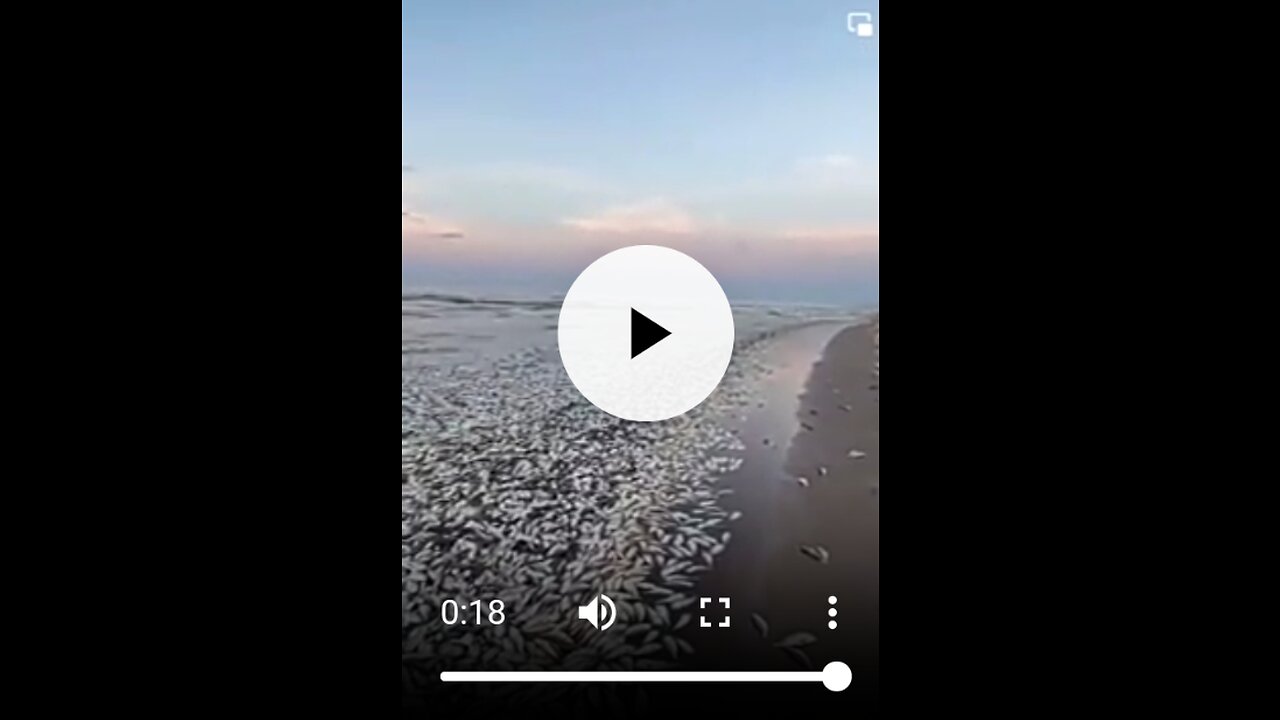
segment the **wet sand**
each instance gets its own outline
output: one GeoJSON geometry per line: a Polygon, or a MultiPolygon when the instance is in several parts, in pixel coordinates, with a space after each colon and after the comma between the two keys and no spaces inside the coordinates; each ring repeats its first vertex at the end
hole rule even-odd
{"type": "MultiPolygon", "coordinates": [[[[763,402],[746,415],[734,419],[733,426],[746,445],[743,466],[719,482],[735,492],[723,500],[726,508],[742,512],[727,551],[699,582],[695,595],[731,598],[731,627],[686,628],[684,635],[698,650],[688,667],[724,669],[820,669],[829,661],[842,660],[852,668],[855,682],[843,696],[860,695],[862,707],[874,706],[878,679],[878,382],[874,373],[874,328],[870,326],[823,325],[802,328],[779,337],[766,361],[772,369],[765,382],[763,402]],[[773,644],[799,633],[808,633],[814,640],[791,653],[773,644]],[[800,552],[801,545],[823,548],[829,555],[823,563],[800,552]],[[768,624],[768,637],[763,637],[751,615],[757,614],[768,624]],[[850,458],[851,449],[866,455],[850,458]]],[[[709,608],[706,615],[719,619],[720,613],[709,608]]]]}

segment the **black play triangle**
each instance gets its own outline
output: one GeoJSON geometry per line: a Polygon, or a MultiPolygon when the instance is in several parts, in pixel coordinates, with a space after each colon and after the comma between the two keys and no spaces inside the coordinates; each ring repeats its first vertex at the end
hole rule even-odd
{"type": "Polygon", "coordinates": [[[632,308],[631,313],[631,357],[634,358],[672,333],[632,308]]]}

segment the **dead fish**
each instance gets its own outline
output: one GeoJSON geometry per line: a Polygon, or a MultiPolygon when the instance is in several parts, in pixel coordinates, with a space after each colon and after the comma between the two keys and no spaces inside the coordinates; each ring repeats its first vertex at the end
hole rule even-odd
{"type": "Polygon", "coordinates": [[[673,630],[678,630],[685,626],[691,619],[692,615],[687,613],[682,615],[673,626],[673,630]]]}
{"type": "Polygon", "coordinates": [[[819,476],[826,476],[829,470],[824,466],[818,466],[817,471],[819,476]]]}
{"type": "Polygon", "coordinates": [[[769,627],[766,621],[759,614],[753,613],[751,616],[752,622],[763,639],[767,639],[769,627]]]}
{"type": "Polygon", "coordinates": [[[742,517],[743,513],[739,511],[734,511],[729,517],[729,521],[736,521],[742,517]]]}
{"type": "Polygon", "coordinates": [[[770,439],[768,438],[763,438],[762,443],[762,444],[766,446],[770,444],[770,439]]]}
{"type": "Polygon", "coordinates": [[[819,414],[818,413],[817,409],[809,409],[809,414],[813,416],[817,416],[819,414]]]}
{"type": "Polygon", "coordinates": [[[815,429],[814,426],[807,424],[809,423],[801,422],[800,424],[802,428],[809,431],[813,431],[815,429]]]}
{"type": "Polygon", "coordinates": [[[801,553],[817,561],[822,564],[827,564],[829,560],[830,554],[824,547],[820,546],[800,545],[800,551],[801,553]]]}
{"type": "Polygon", "coordinates": [[[795,662],[806,670],[812,670],[813,665],[809,657],[804,651],[794,647],[787,647],[782,649],[795,662]]]}
{"type": "Polygon", "coordinates": [[[776,647],[783,648],[797,648],[806,646],[816,642],[816,638],[812,635],[806,632],[795,632],[773,645],[776,647]]]}
{"type": "Polygon", "coordinates": [[[797,483],[802,487],[806,488],[810,486],[810,483],[808,479],[802,476],[796,478],[797,483]]]}
{"type": "Polygon", "coordinates": [[[851,408],[849,405],[845,404],[839,404],[839,409],[845,412],[851,412],[851,408]]]}
{"type": "Polygon", "coordinates": [[[855,459],[861,459],[865,457],[866,453],[855,449],[851,449],[848,454],[848,457],[855,459]]]}

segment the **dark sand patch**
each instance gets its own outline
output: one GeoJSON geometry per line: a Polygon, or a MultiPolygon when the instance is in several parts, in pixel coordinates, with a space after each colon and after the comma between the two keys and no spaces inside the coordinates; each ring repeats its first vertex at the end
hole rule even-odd
{"type": "Polygon", "coordinates": [[[820,640],[812,646],[814,656],[846,661],[856,677],[873,683],[878,673],[879,404],[874,373],[874,347],[871,327],[856,327],[841,332],[828,345],[820,362],[815,365],[800,401],[799,418],[811,428],[794,436],[784,468],[793,475],[809,477],[808,501],[790,521],[811,539],[802,543],[823,548],[831,555],[824,565],[804,557],[812,566],[793,581],[792,592],[809,604],[809,596],[836,595],[836,629],[830,630],[824,622],[811,632],[820,640]],[[850,458],[850,451],[864,455],[850,458]]]}
{"type": "MultiPolygon", "coordinates": [[[[842,696],[859,695],[858,708],[875,707],[878,679],[878,496],[870,488],[878,486],[878,391],[874,390],[872,326],[815,325],[780,336],[764,360],[773,370],[763,382],[764,403],[731,423],[745,444],[743,467],[720,481],[735,493],[722,501],[726,508],[744,513],[732,527],[732,543],[694,590],[698,596],[731,597],[731,627],[698,628],[696,605],[694,622],[681,633],[698,649],[688,666],[712,669],[801,669],[806,659],[815,671],[838,659],[852,668],[855,682],[842,696]],[[802,631],[815,639],[798,654],[774,647],[775,643],[802,631]],[[822,548],[828,555],[825,564],[801,553],[801,544],[822,548]],[[830,595],[836,595],[837,629],[828,629],[830,595]],[[763,639],[752,614],[767,621],[768,637],[763,639]],[[848,457],[851,448],[866,454],[860,459],[848,457]],[[807,488],[796,480],[805,477],[807,488]]],[[[707,609],[708,619],[721,617],[715,609],[707,609]]]]}

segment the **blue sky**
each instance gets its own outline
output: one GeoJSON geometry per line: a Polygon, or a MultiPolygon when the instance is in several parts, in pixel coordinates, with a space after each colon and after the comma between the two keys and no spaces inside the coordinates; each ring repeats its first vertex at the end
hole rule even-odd
{"type": "Polygon", "coordinates": [[[831,2],[827,0],[594,2],[542,0],[538,2],[404,2],[402,41],[402,253],[405,284],[517,284],[554,289],[604,251],[636,243],[664,244],[692,254],[740,295],[774,299],[878,302],[878,3],[831,2]],[[846,14],[858,10],[871,11],[877,32],[870,38],[856,38],[846,28],[846,14]]]}

